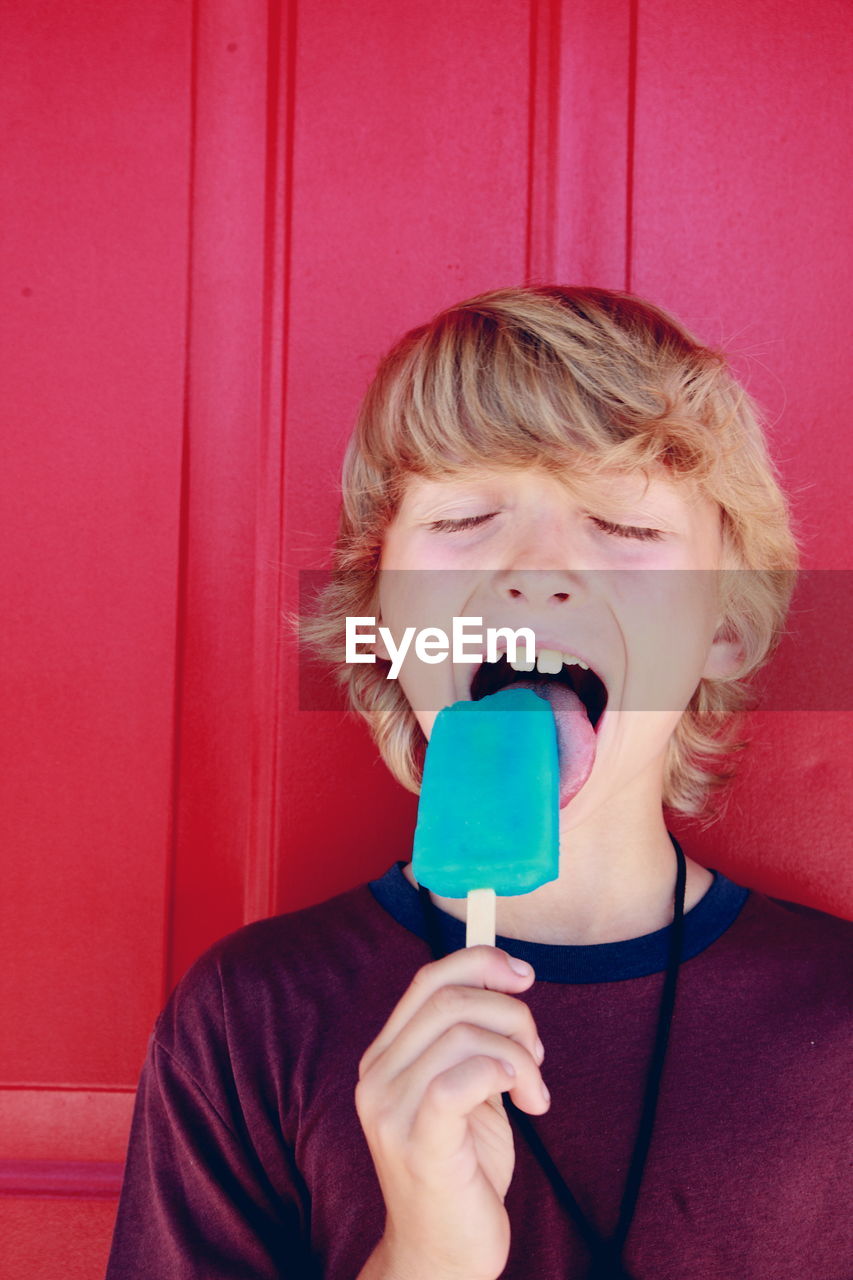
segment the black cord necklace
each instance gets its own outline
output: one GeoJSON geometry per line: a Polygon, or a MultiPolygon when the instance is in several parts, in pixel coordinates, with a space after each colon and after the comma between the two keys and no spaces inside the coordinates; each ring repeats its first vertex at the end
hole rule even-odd
{"type": "MultiPolygon", "coordinates": [[[[686,880],[686,861],[679,842],[669,834],[676,853],[677,870],[674,900],[674,915],[670,933],[668,957],[653,1051],[647,1077],[639,1125],[622,1198],[617,1226],[612,1238],[604,1239],[587,1218],[547,1151],[529,1116],[517,1108],[507,1093],[503,1095],[508,1114],[512,1117],[552,1186],[558,1199],[574,1222],[593,1256],[589,1280],[632,1280],[620,1261],[633,1218],[651,1141],[674,1008],[684,929],[684,903],[686,880]]],[[[446,954],[442,941],[437,909],[426,886],[418,885],[429,945],[436,960],[446,954]]]]}

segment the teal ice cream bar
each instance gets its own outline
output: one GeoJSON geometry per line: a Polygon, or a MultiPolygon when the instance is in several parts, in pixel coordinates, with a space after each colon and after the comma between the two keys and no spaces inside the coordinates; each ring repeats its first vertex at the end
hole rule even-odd
{"type": "Polygon", "coordinates": [[[438,712],[427,748],[413,849],[413,870],[416,880],[440,896],[464,897],[473,889],[489,888],[501,895],[524,895],[559,876],[559,775],[556,727],[550,704],[530,690],[509,688],[475,702],[460,701],[438,712]]]}

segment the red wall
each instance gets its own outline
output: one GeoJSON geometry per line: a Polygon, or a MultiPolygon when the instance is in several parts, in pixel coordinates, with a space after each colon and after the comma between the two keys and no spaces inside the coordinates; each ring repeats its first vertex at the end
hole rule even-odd
{"type": "Polygon", "coordinates": [[[0,1273],[4,1280],[93,1277],[101,1273],[140,1054],[162,997],[174,732],[176,595],[178,578],[188,230],[187,179],[190,154],[189,10],[165,0],[115,6],[35,0],[27,5],[4,4],[2,277],[3,412],[0,517],[0,663],[4,707],[0,725],[0,795],[4,890],[0,898],[0,1202],[0,1273]]]}
{"type": "MultiPolygon", "coordinates": [[[[380,353],[406,327],[474,291],[535,278],[630,287],[675,310],[703,337],[726,345],[771,419],[773,445],[794,496],[807,567],[833,588],[807,622],[811,644],[780,653],[779,669],[802,683],[806,663],[831,673],[844,652],[834,595],[843,592],[849,539],[850,377],[843,304],[851,298],[849,129],[853,18],[842,0],[714,5],[657,0],[507,0],[301,6],[246,0],[7,3],[3,4],[5,157],[2,481],[0,808],[6,830],[0,944],[2,1011],[14,1031],[0,1049],[0,1280],[89,1280],[103,1273],[135,1082],[155,1015],[172,985],[208,942],[251,918],[320,900],[407,857],[416,802],[387,776],[360,724],[297,709],[295,654],[277,619],[297,604],[298,570],[327,564],[340,459],[358,400],[380,353]]],[[[677,824],[693,855],[745,884],[853,916],[853,881],[843,833],[850,827],[850,700],[823,708],[756,713],[755,742],[723,824],[706,832],[677,824]]]]}

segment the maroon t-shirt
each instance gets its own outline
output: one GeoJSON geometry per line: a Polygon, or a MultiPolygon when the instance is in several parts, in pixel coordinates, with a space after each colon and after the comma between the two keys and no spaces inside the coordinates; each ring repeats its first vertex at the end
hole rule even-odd
{"type": "MultiPolygon", "coordinates": [[[[287,1280],[296,1276],[353,1280],[383,1234],[384,1203],[353,1102],[359,1060],[420,967],[431,959],[418,895],[396,863],[382,878],[310,908],[245,926],[210,948],[180,982],[157,1022],[141,1076],[107,1280],[287,1280]]],[[[717,872],[710,890],[685,917],[683,960],[655,1127],[639,1199],[623,1257],[634,1280],[851,1280],[853,1273],[851,1170],[851,923],[739,888],[717,872]]],[[[532,1121],[583,1210],[604,1236],[615,1228],[655,1033],[670,928],[628,942],[563,947],[498,938],[497,945],[533,963],[538,978],[525,994],[547,1052],[542,1071],[552,1095],[551,1109],[532,1121]]],[[[590,1256],[522,1136],[516,1135],[516,1169],[506,1201],[513,1237],[504,1280],[568,1280],[586,1275],[590,1256]]],[[[439,912],[445,947],[464,946],[464,925],[439,912]]]]}

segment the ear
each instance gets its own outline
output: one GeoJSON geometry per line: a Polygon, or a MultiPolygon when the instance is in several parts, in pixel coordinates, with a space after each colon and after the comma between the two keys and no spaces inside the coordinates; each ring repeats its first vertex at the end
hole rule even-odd
{"type": "Polygon", "coordinates": [[[741,639],[719,626],[715,635],[702,672],[703,677],[720,679],[733,677],[743,665],[745,658],[745,649],[741,639]]]}

